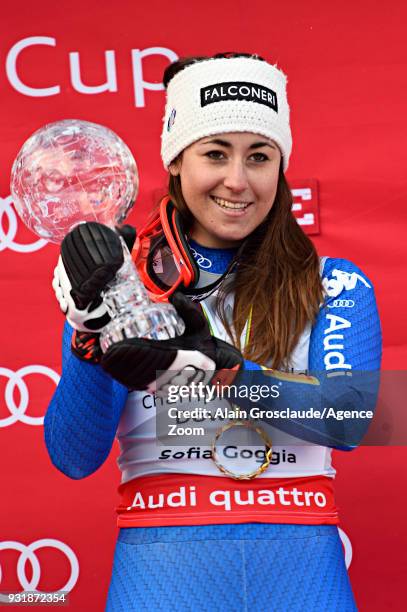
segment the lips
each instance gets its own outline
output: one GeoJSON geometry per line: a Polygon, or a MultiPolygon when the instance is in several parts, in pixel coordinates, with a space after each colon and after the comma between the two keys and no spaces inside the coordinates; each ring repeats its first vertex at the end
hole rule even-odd
{"type": "Polygon", "coordinates": [[[232,202],[228,200],[214,196],[211,196],[211,199],[219,206],[224,209],[226,209],[238,211],[242,211],[248,208],[251,204],[251,202],[232,202]]]}

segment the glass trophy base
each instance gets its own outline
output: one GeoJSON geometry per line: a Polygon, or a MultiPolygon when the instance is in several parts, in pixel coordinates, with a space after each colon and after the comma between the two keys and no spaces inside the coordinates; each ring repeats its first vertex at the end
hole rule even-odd
{"type": "Polygon", "coordinates": [[[100,338],[100,345],[104,354],[110,346],[125,339],[137,337],[155,340],[165,340],[181,335],[185,329],[185,325],[182,319],[178,316],[174,307],[170,304],[165,304],[161,303],[158,305],[153,303],[147,304],[144,303],[139,306],[136,311],[132,313],[133,318],[129,318],[129,313],[123,313],[123,316],[117,316],[113,319],[103,328],[100,338]]]}
{"type": "Polygon", "coordinates": [[[110,322],[101,330],[100,341],[101,350],[105,353],[112,345],[125,339],[136,338],[143,338],[155,340],[166,340],[181,335],[185,330],[185,324],[173,305],[169,303],[155,303],[151,301],[144,286],[139,277],[123,238],[120,238],[122,243],[124,259],[124,263],[117,273],[115,277],[103,293],[103,300],[111,317],[110,322]]]}

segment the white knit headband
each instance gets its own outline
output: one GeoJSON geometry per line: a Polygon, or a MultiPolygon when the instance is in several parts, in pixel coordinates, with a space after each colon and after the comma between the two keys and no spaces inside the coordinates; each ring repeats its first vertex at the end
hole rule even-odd
{"type": "Polygon", "coordinates": [[[292,140],[289,119],[289,109],[286,93],[286,77],[278,68],[258,59],[243,57],[219,58],[200,61],[188,66],[175,75],[168,84],[166,105],[161,142],[161,155],[166,169],[182,150],[201,138],[219,133],[242,132],[249,132],[262,135],[273,140],[280,148],[283,159],[283,169],[287,169],[292,147],[292,140]]]}

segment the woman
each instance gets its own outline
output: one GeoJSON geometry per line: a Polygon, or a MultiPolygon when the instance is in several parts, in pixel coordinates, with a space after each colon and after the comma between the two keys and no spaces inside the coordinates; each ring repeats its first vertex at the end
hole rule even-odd
{"type": "MultiPolygon", "coordinates": [[[[241,383],[275,383],[277,396],[260,400],[263,408],[303,407],[374,408],[374,386],[357,372],[379,370],[381,351],[380,327],[371,282],[348,260],[319,257],[291,214],[292,197],[284,175],[292,149],[285,75],[257,56],[230,54],[206,58],[190,58],[171,65],[163,75],[168,96],[162,136],[162,158],[169,171],[169,201],[161,205],[161,221],[170,219],[188,265],[180,270],[172,300],[187,327],[183,336],[165,341],[134,339],[118,342],[101,358],[97,332],[106,316],[98,301],[84,308],[95,295],[74,302],[59,287],[56,294],[76,332],[67,325],[64,337],[63,373],[45,420],[46,443],[53,463],[72,478],[81,478],[95,471],[108,456],[116,431],[121,445],[119,465],[123,472],[119,510],[119,532],[107,610],[264,610],[356,610],[337,531],[338,518],[333,496],[331,448],[349,450],[358,444],[366,427],[364,423],[295,418],[276,420],[265,414],[259,435],[276,443],[271,467],[263,460],[254,480],[234,480],[253,452],[237,443],[228,445],[240,459],[229,464],[230,451],[215,463],[209,445],[186,441],[165,448],[156,444],[154,395],[184,372],[203,372],[207,383],[216,382],[215,370],[227,369],[241,383]],[[290,372],[309,371],[313,376],[294,376],[290,372]],[[102,365],[80,361],[78,356],[102,365]],[[190,301],[200,302],[201,311],[190,301]]],[[[55,286],[68,276],[77,298],[89,275],[103,267],[106,283],[121,263],[107,246],[116,239],[100,226],[88,231],[98,236],[101,256],[74,273],[71,264],[89,256],[87,228],[81,225],[73,240],[64,243],[55,286]]],[[[160,279],[161,252],[158,248],[152,267],[139,264],[147,283],[164,293],[168,287],[160,279]]]]}

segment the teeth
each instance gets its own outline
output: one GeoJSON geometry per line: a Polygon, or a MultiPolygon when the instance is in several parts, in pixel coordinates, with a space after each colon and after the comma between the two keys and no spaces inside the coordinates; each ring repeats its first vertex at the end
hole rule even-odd
{"type": "Polygon", "coordinates": [[[249,205],[250,204],[245,202],[237,203],[233,203],[223,199],[213,196],[212,195],[213,200],[219,205],[224,208],[239,210],[246,209],[249,205]]]}

